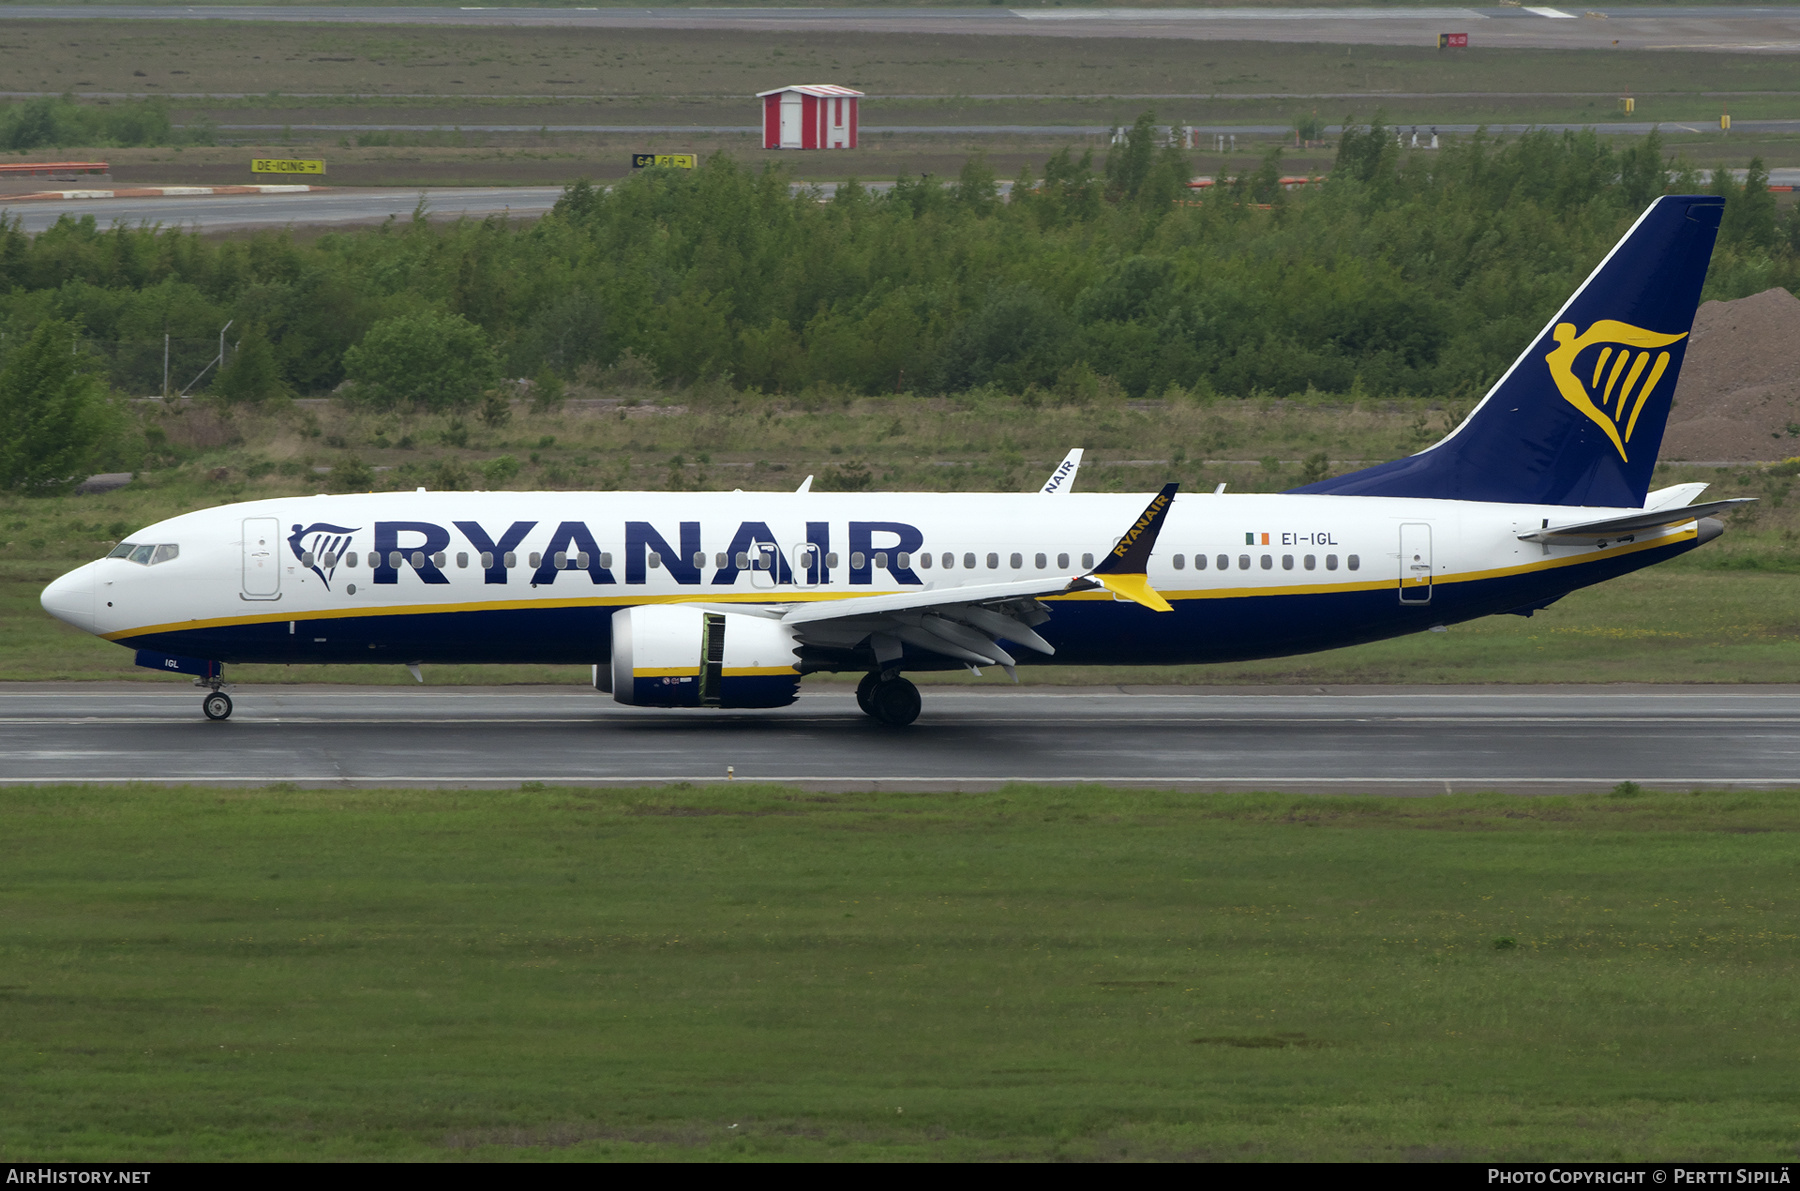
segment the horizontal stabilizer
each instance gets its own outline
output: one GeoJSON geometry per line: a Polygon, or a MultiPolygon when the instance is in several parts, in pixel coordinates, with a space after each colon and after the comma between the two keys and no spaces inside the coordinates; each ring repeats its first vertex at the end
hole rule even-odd
{"type": "Polygon", "coordinates": [[[1550,527],[1519,535],[1520,540],[1548,545],[1589,545],[1630,539],[1637,533],[1684,524],[1742,504],[1754,503],[1754,498],[1736,498],[1628,514],[1623,516],[1573,525],[1550,527]]]}

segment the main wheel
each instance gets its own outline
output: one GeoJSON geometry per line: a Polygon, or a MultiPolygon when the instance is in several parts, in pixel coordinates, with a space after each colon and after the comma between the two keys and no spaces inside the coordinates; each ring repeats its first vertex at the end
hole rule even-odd
{"type": "Polygon", "coordinates": [[[233,707],[231,698],[226,693],[214,691],[203,699],[203,712],[208,719],[214,721],[222,721],[228,719],[232,713],[233,707]]]}
{"type": "Polygon", "coordinates": [[[873,692],[879,681],[879,675],[875,672],[870,672],[863,677],[856,689],[856,699],[859,707],[866,715],[875,715],[871,700],[873,692]]]}
{"type": "Polygon", "coordinates": [[[876,683],[871,693],[871,714],[881,723],[892,726],[905,726],[915,721],[921,710],[921,698],[915,685],[901,676],[876,683]]]}

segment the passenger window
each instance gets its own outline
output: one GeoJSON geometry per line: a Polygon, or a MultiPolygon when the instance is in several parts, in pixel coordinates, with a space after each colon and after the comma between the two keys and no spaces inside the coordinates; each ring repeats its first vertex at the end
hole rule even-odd
{"type": "Polygon", "coordinates": [[[1310,571],[1316,570],[1317,561],[1316,556],[1308,554],[1304,558],[1303,562],[1305,570],[1310,571]]]}
{"type": "Polygon", "coordinates": [[[559,552],[552,556],[552,564],[554,569],[559,570],[567,569],[569,560],[563,553],[559,552]]]}
{"type": "Polygon", "coordinates": [[[921,553],[918,559],[918,565],[923,569],[929,569],[933,566],[932,555],[928,553],[921,553]]]}
{"type": "Polygon", "coordinates": [[[517,565],[517,556],[515,552],[506,552],[502,558],[502,566],[506,569],[514,569],[517,565]]]}
{"type": "Polygon", "coordinates": [[[136,547],[135,543],[125,542],[120,542],[105,558],[128,558],[129,556],[136,547]]]}
{"type": "Polygon", "coordinates": [[[586,551],[577,553],[576,560],[576,564],[579,569],[585,570],[589,568],[591,560],[590,556],[586,551]]]}
{"type": "Polygon", "coordinates": [[[850,557],[851,565],[852,569],[862,569],[865,564],[865,555],[861,552],[853,552],[850,557]]]}
{"type": "Polygon", "coordinates": [[[133,548],[128,557],[128,561],[142,565],[149,565],[149,560],[155,549],[154,545],[138,545],[133,548]]]}
{"type": "Polygon", "coordinates": [[[1238,568],[1241,570],[1247,570],[1251,568],[1252,564],[1250,556],[1241,554],[1238,558],[1238,568]]]}
{"type": "Polygon", "coordinates": [[[1173,568],[1178,571],[1185,569],[1185,556],[1178,554],[1172,557],[1173,568]]]}
{"type": "Polygon", "coordinates": [[[315,565],[315,555],[310,551],[304,551],[301,556],[301,565],[309,569],[315,565]]]}
{"type": "Polygon", "coordinates": [[[456,556],[456,564],[459,569],[466,569],[469,564],[469,555],[465,552],[459,552],[456,556]]]}
{"type": "Polygon", "coordinates": [[[1331,554],[1326,556],[1325,562],[1326,570],[1335,572],[1338,568],[1338,556],[1331,554]]]}
{"type": "Polygon", "coordinates": [[[441,569],[445,566],[447,561],[445,553],[440,551],[433,554],[432,561],[434,566],[441,569]]]}
{"type": "Polygon", "coordinates": [[[1066,553],[1059,553],[1057,556],[1057,566],[1059,570],[1064,570],[1068,569],[1070,556],[1066,553]]]}
{"type": "Polygon", "coordinates": [[[875,569],[886,569],[888,566],[888,555],[884,552],[879,552],[874,555],[873,561],[875,569]]]}
{"type": "Polygon", "coordinates": [[[398,569],[402,564],[402,557],[401,552],[397,551],[390,551],[388,557],[388,567],[391,569],[398,569]]]}
{"type": "Polygon", "coordinates": [[[736,565],[737,569],[745,569],[749,567],[749,557],[748,552],[739,551],[736,557],[736,565]]]}
{"type": "Polygon", "coordinates": [[[1227,571],[1230,569],[1230,558],[1226,555],[1220,555],[1216,557],[1215,563],[1218,570],[1227,571]]]}
{"type": "Polygon", "coordinates": [[[492,552],[483,552],[480,557],[480,565],[484,570],[493,568],[494,564],[494,556],[492,552]]]}
{"type": "Polygon", "coordinates": [[[329,569],[333,568],[337,565],[338,559],[336,555],[328,551],[322,557],[321,561],[324,568],[329,569]]]}
{"type": "Polygon", "coordinates": [[[1082,561],[1081,564],[1084,569],[1091,569],[1094,565],[1094,556],[1090,553],[1083,553],[1081,557],[1082,561]]]}
{"type": "Polygon", "coordinates": [[[1282,555],[1282,569],[1291,571],[1294,567],[1294,556],[1290,555],[1282,555]]]}
{"type": "Polygon", "coordinates": [[[990,552],[987,556],[987,568],[991,570],[999,568],[999,557],[997,553],[990,552]]]}
{"type": "Polygon", "coordinates": [[[541,552],[531,552],[528,560],[531,568],[536,569],[541,566],[541,552]]]}
{"type": "Polygon", "coordinates": [[[976,555],[972,553],[965,553],[963,557],[963,565],[964,569],[975,569],[977,565],[976,555]]]}
{"type": "Polygon", "coordinates": [[[654,551],[647,552],[646,562],[650,569],[660,569],[662,562],[660,554],[654,551]]]}
{"type": "Polygon", "coordinates": [[[1035,567],[1039,570],[1047,569],[1047,556],[1042,553],[1037,553],[1034,558],[1035,567]]]}
{"type": "Polygon", "coordinates": [[[714,565],[716,569],[723,570],[728,568],[728,555],[723,552],[719,552],[714,555],[714,565]]]}
{"type": "Polygon", "coordinates": [[[691,564],[693,568],[697,570],[705,567],[706,557],[703,552],[695,552],[692,556],[691,564]]]}
{"type": "Polygon", "coordinates": [[[352,570],[358,566],[358,553],[353,551],[347,554],[345,560],[345,565],[352,570]]]}
{"type": "Polygon", "coordinates": [[[839,555],[835,552],[829,552],[826,556],[826,565],[828,569],[839,567],[839,555]]]}
{"type": "Polygon", "coordinates": [[[941,557],[941,564],[944,569],[954,569],[955,563],[955,554],[948,552],[944,552],[941,557]]]}
{"type": "Polygon", "coordinates": [[[896,556],[896,564],[899,569],[908,569],[910,566],[910,554],[906,552],[899,552],[896,556]]]}
{"type": "Polygon", "coordinates": [[[1347,565],[1349,570],[1354,571],[1359,570],[1360,564],[1359,556],[1354,554],[1347,556],[1347,565]]]}
{"type": "Polygon", "coordinates": [[[1197,571],[1202,571],[1207,569],[1208,561],[1207,557],[1203,554],[1197,554],[1194,558],[1194,566],[1197,571]]]}
{"type": "Polygon", "coordinates": [[[1023,565],[1023,555],[1015,552],[1010,555],[1009,561],[1011,569],[1022,569],[1023,565]]]}
{"type": "Polygon", "coordinates": [[[612,555],[608,552],[602,552],[599,557],[599,565],[603,568],[610,568],[612,565],[612,555]]]}
{"type": "Polygon", "coordinates": [[[422,570],[425,565],[426,559],[422,551],[413,551],[409,562],[415,570],[422,570]]]}

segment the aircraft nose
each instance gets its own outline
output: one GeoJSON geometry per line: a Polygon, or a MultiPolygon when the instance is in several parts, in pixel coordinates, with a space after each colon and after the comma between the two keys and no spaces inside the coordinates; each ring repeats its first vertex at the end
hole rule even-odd
{"type": "Polygon", "coordinates": [[[59,620],[90,633],[96,632],[94,608],[95,595],[94,564],[90,563],[61,576],[45,588],[40,598],[44,610],[59,620]]]}

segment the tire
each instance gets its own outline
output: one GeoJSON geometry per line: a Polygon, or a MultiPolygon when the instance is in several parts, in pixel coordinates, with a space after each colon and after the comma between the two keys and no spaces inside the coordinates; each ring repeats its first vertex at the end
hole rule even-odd
{"type": "Polygon", "coordinates": [[[856,689],[856,698],[858,706],[866,715],[875,715],[871,701],[872,693],[879,682],[879,675],[875,672],[870,672],[863,677],[856,689]]]}
{"type": "Polygon", "coordinates": [[[915,685],[904,678],[897,677],[879,683],[873,688],[870,701],[872,713],[876,719],[885,725],[899,727],[911,724],[918,718],[922,705],[919,693],[915,685]]]}
{"type": "Polygon", "coordinates": [[[203,711],[207,719],[214,721],[225,721],[232,715],[233,706],[231,698],[223,692],[213,692],[203,699],[203,711]]]}

